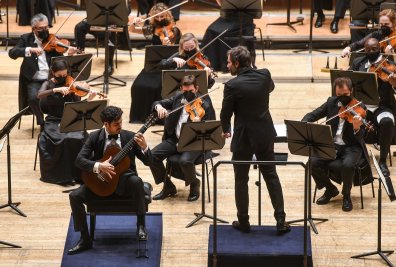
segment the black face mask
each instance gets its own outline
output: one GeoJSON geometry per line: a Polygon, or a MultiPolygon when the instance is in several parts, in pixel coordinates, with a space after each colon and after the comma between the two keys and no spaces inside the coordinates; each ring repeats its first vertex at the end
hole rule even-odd
{"type": "Polygon", "coordinates": [[[196,95],[195,94],[193,91],[186,91],[184,92],[183,93],[183,94],[186,100],[189,102],[195,99],[196,95]]]}
{"type": "Polygon", "coordinates": [[[352,99],[351,96],[348,96],[344,95],[342,96],[338,96],[337,98],[340,103],[344,106],[347,106],[352,99]]]}
{"type": "Polygon", "coordinates": [[[370,52],[366,53],[366,57],[367,57],[370,63],[374,63],[378,58],[380,55],[380,51],[375,51],[377,52],[370,52]]]}
{"type": "Polygon", "coordinates": [[[189,58],[193,56],[197,51],[196,47],[195,49],[188,51],[184,50],[185,55],[186,53],[187,58],[189,58]]]}
{"type": "Polygon", "coordinates": [[[391,34],[391,28],[387,26],[381,26],[380,30],[379,30],[381,35],[384,37],[385,37],[391,34]]]}
{"type": "Polygon", "coordinates": [[[37,38],[38,36],[41,40],[46,41],[47,41],[47,40],[49,36],[49,31],[47,30],[42,30],[37,32],[37,38]]]}
{"type": "Polygon", "coordinates": [[[168,19],[164,19],[160,21],[157,21],[157,25],[161,27],[163,27],[169,25],[170,21],[168,19]]]}
{"type": "Polygon", "coordinates": [[[66,81],[66,77],[55,77],[57,76],[54,77],[56,81],[56,85],[58,86],[62,86],[64,85],[66,81]]]}

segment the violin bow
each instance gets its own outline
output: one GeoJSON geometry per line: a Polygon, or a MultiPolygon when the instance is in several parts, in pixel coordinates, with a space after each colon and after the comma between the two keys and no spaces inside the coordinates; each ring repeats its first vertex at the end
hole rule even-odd
{"type": "Polygon", "coordinates": [[[354,105],[353,105],[349,107],[343,111],[337,114],[322,122],[319,124],[323,124],[331,120],[332,120],[342,114],[349,111],[355,107],[361,104],[362,102],[363,101],[359,101],[359,102],[354,105]]]}
{"type": "Polygon", "coordinates": [[[92,54],[90,58],[87,62],[83,67],[80,72],[79,72],[75,78],[73,78],[73,83],[70,84],[68,88],[69,91],[72,86],[77,80],[81,74],[92,60],[93,59],[93,55],[92,54]]]}
{"type": "MultiPolygon", "coordinates": [[[[188,2],[190,1],[188,0],[186,0],[182,2],[171,7],[160,12],[145,19],[138,23],[140,23],[142,23],[152,18],[164,13],[173,9],[179,6],[183,5],[188,2]]],[[[136,25],[137,23],[133,23],[136,25]]]]}
{"type": "MultiPolygon", "coordinates": [[[[56,35],[68,20],[74,12],[74,9],[65,20],[60,26],[57,31],[53,34],[55,36],[53,37],[54,39],[56,35]]],[[[49,40],[45,46],[44,45],[43,49],[44,51],[46,47],[47,47],[51,40],[49,40]]]]}
{"type": "MultiPolygon", "coordinates": [[[[396,35],[389,37],[382,40],[377,43],[381,44],[382,43],[390,40],[396,38],[396,35]]],[[[355,53],[364,51],[364,48],[362,48],[356,51],[352,51],[354,52],[355,52],[355,53]]]]}

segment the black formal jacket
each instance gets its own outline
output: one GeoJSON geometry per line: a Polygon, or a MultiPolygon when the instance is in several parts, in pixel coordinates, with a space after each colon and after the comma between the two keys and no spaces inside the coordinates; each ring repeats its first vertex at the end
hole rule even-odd
{"type": "MultiPolygon", "coordinates": [[[[103,156],[106,137],[105,129],[103,127],[102,129],[92,132],[89,136],[81,150],[78,155],[75,162],[76,166],[83,170],[88,172],[92,172],[95,162],[99,161],[103,156]]],[[[130,160],[130,166],[128,172],[132,175],[138,175],[137,168],[136,170],[135,156],[139,158],[146,166],[150,164],[151,153],[149,149],[146,153],[143,153],[140,147],[137,144],[133,149],[129,151],[128,156],[130,160]]],[[[121,146],[123,147],[134,137],[135,133],[130,131],[125,130],[121,130],[120,136],[121,140],[121,146]]],[[[122,181],[120,180],[117,188],[119,188],[122,181]]]]}
{"type": "MultiPolygon", "coordinates": [[[[28,106],[27,99],[27,94],[26,89],[27,83],[29,83],[32,79],[35,74],[39,69],[37,57],[34,53],[29,57],[25,57],[25,51],[26,47],[37,47],[37,43],[34,43],[35,39],[34,33],[32,31],[31,33],[23,34],[20,38],[17,43],[9,52],[9,58],[16,59],[22,57],[24,58],[20,68],[19,85],[19,106],[20,110],[28,106]]],[[[64,55],[55,51],[45,52],[48,66],[51,66],[51,57],[62,56],[64,55]]]]}
{"type": "MultiPolygon", "coordinates": [[[[181,114],[183,109],[179,109],[179,110],[171,114],[165,119],[163,139],[172,138],[176,138],[175,130],[181,114]]],[[[161,104],[164,108],[170,111],[176,109],[176,108],[185,105],[181,102],[184,98],[183,94],[179,90],[176,95],[170,98],[154,102],[152,106],[154,112],[156,104],[161,104]]],[[[202,98],[202,102],[203,100],[202,106],[205,110],[205,114],[201,121],[211,120],[215,120],[216,118],[215,112],[209,95],[202,98]]],[[[190,119],[187,120],[190,121],[190,119]]]]}
{"type": "Polygon", "coordinates": [[[231,132],[231,118],[234,113],[234,131],[231,143],[231,151],[234,152],[242,150],[249,146],[254,152],[259,152],[268,145],[268,142],[274,142],[276,134],[269,108],[269,97],[275,86],[270,73],[267,69],[254,70],[248,67],[240,70],[237,76],[225,83],[221,114],[220,114],[223,132],[231,132]]]}
{"type": "MultiPolygon", "coordinates": [[[[345,121],[343,128],[342,138],[346,146],[360,146],[362,149],[364,157],[369,164],[370,160],[364,139],[365,132],[363,124],[361,129],[358,133],[354,134],[353,126],[350,122],[345,121]]],[[[326,117],[328,119],[338,114],[340,108],[338,105],[338,101],[337,97],[329,97],[326,102],[316,109],[311,112],[306,114],[301,121],[313,122],[317,121],[322,118],[326,117]]],[[[333,138],[335,136],[338,128],[339,122],[339,117],[335,117],[335,118],[327,122],[326,124],[330,125],[333,138]]],[[[363,184],[369,183],[373,180],[372,175],[371,168],[368,168],[364,170],[364,173],[362,179],[363,184]]],[[[357,185],[359,184],[357,175],[355,175],[354,184],[357,185]]]]}

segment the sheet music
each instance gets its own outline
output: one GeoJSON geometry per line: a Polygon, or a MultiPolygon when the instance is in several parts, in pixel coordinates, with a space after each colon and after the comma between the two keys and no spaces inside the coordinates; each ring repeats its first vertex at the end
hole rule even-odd
{"type": "Polygon", "coordinates": [[[284,124],[274,124],[275,129],[278,137],[285,137],[287,136],[287,132],[286,125],[284,124]]]}
{"type": "MultiPolygon", "coordinates": [[[[390,179],[389,183],[388,183],[386,178],[384,176],[374,155],[371,149],[370,150],[370,151],[373,161],[375,168],[381,180],[382,184],[384,187],[388,196],[389,196],[390,200],[393,201],[396,199],[393,188],[389,188],[388,185],[393,186],[390,179]]],[[[389,179],[391,178],[387,178],[389,179]]]]}

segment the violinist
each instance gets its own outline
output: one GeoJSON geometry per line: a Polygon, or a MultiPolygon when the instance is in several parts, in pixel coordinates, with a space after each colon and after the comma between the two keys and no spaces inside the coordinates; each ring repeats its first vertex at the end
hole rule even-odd
{"type": "MultiPolygon", "coordinates": [[[[396,77],[389,75],[385,80],[379,79],[384,75],[377,75],[379,100],[378,105],[367,105],[368,110],[367,115],[368,120],[373,122],[378,129],[378,134],[375,138],[375,141],[380,145],[380,155],[379,166],[385,177],[391,174],[390,173],[386,163],[387,156],[390,151],[390,148],[394,134],[394,129],[396,109],[396,104],[393,87],[396,87],[396,77]]],[[[374,38],[368,38],[364,45],[365,57],[360,57],[355,59],[350,69],[356,71],[369,71],[374,68],[382,69],[379,64],[382,64],[382,61],[386,59],[387,56],[380,54],[381,49],[378,40],[374,38]]]]}
{"type": "MultiPolygon", "coordinates": [[[[59,126],[63,114],[64,104],[67,102],[76,102],[82,99],[71,91],[65,80],[69,80],[68,66],[66,60],[55,60],[52,64],[50,70],[50,79],[42,84],[37,96],[40,101],[40,107],[46,115],[43,130],[39,138],[39,146],[41,181],[50,183],[61,184],[70,184],[79,178],[80,171],[75,167],[74,163],[75,159],[83,144],[83,132],[78,132],[60,133],[59,126]]],[[[91,91],[87,99],[91,100],[96,96],[96,92],[91,91]]],[[[78,85],[86,87],[85,82],[78,85]]]]}
{"type": "MultiPolygon", "coordinates": [[[[144,122],[147,117],[151,112],[151,107],[154,102],[161,99],[162,81],[162,73],[160,69],[155,70],[148,72],[143,69],[141,71],[133,82],[131,88],[131,98],[132,98],[129,118],[131,123],[135,123],[144,122]]],[[[169,11],[163,13],[157,16],[156,15],[169,8],[162,3],[158,3],[152,7],[149,13],[149,16],[155,16],[148,20],[142,30],[137,30],[133,24],[131,29],[135,32],[145,32],[146,37],[150,36],[152,45],[165,45],[178,44],[180,37],[180,31],[176,26],[172,26],[172,32],[174,37],[170,39],[164,38],[161,40],[159,36],[153,33],[158,29],[163,29],[162,24],[169,28],[169,27],[173,22],[173,17],[169,11]]],[[[140,17],[133,20],[138,25],[140,25],[142,20],[140,17]]],[[[168,34],[168,36],[172,36],[172,34],[168,34]]]]}
{"type": "MultiPolygon", "coordinates": [[[[165,177],[166,172],[163,160],[173,155],[178,153],[177,149],[177,145],[181,129],[183,123],[194,121],[215,120],[215,112],[209,95],[195,101],[202,103],[196,108],[204,111],[200,113],[202,117],[196,116],[196,113],[188,114],[186,107],[167,116],[167,110],[173,110],[195,99],[199,96],[196,78],[194,75],[183,76],[183,78],[180,83],[180,91],[174,96],[170,98],[154,102],[153,108],[158,114],[159,118],[165,118],[164,132],[163,141],[153,149],[151,150],[152,160],[150,167],[156,184],[163,182],[163,187],[160,193],[153,197],[154,200],[162,200],[170,196],[174,196],[177,192],[176,188],[169,177],[165,177]]],[[[187,201],[194,201],[198,199],[200,195],[200,180],[196,177],[195,162],[200,156],[202,152],[196,151],[182,152],[179,164],[186,186],[190,185],[190,191],[187,201]]]]}
{"type": "MultiPolygon", "coordinates": [[[[335,118],[326,122],[331,128],[333,139],[337,152],[336,159],[332,160],[327,160],[311,157],[312,175],[319,190],[325,187],[325,193],[315,202],[319,205],[324,205],[329,203],[331,199],[339,194],[337,187],[332,183],[330,179],[334,179],[337,183],[342,183],[342,193],[343,197],[342,210],[346,212],[353,210],[353,204],[351,198],[351,190],[354,179],[355,169],[363,156],[367,162],[370,162],[364,140],[365,129],[362,125],[362,118],[360,115],[352,116],[350,121],[340,116],[333,117],[339,113],[340,108],[348,106],[352,100],[352,82],[349,78],[343,77],[339,77],[334,82],[336,97],[329,97],[326,102],[316,109],[303,117],[302,121],[313,122],[325,117],[330,118],[335,118]],[[331,171],[333,177],[328,177],[331,171]]],[[[368,168],[369,174],[367,177],[372,177],[371,170],[372,169],[368,168]]],[[[365,182],[370,183],[367,178],[365,182]]]]}
{"type": "MultiPolygon", "coordinates": [[[[10,58],[15,59],[22,57],[23,61],[20,69],[19,86],[19,108],[22,109],[27,106],[29,106],[32,112],[36,117],[38,125],[43,126],[44,124],[44,119],[39,107],[39,102],[37,98],[37,93],[44,81],[48,79],[49,71],[49,66],[52,57],[60,56],[64,55],[54,50],[48,51],[48,49],[44,50],[45,45],[43,43],[48,42],[49,36],[48,20],[46,16],[42,14],[38,14],[33,16],[31,20],[32,32],[22,35],[15,46],[9,52],[10,58]]],[[[67,52],[68,56],[74,54],[78,51],[75,47],[70,47],[67,52]]]]}

